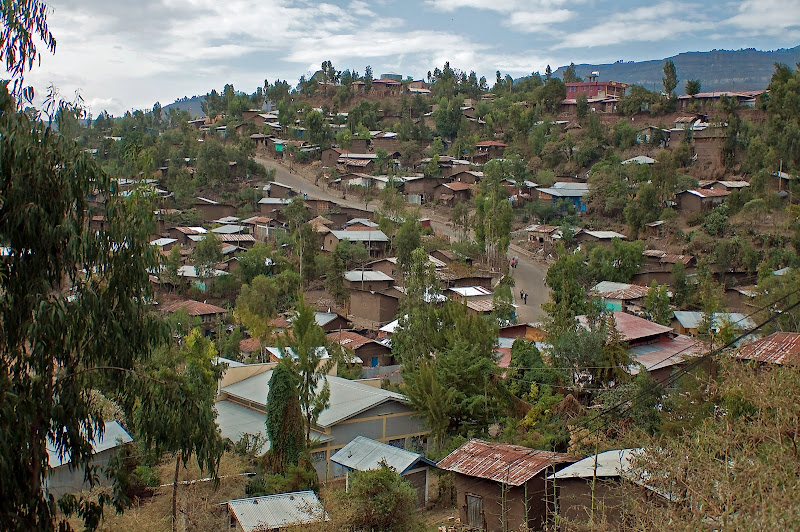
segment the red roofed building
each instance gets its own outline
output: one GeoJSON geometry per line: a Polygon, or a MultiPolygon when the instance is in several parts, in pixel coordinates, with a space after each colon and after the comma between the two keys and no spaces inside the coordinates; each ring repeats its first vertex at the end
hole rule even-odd
{"type": "Polygon", "coordinates": [[[755,341],[740,348],[734,353],[734,357],[744,360],[752,360],[757,362],[784,365],[800,365],[800,333],[786,332],[776,332],[764,338],[755,341]]]}
{"type": "Polygon", "coordinates": [[[553,510],[553,497],[546,488],[545,476],[576,460],[564,454],[501,443],[472,439],[451,453],[438,463],[437,468],[454,472],[459,514],[462,524],[472,529],[481,529],[488,532],[520,529],[524,525],[529,530],[542,530],[547,523],[547,517],[553,510]]]}
{"type": "Polygon", "coordinates": [[[629,85],[628,84],[612,81],[587,81],[583,82],[566,83],[566,99],[577,99],[580,94],[584,94],[588,98],[604,98],[608,97],[617,98],[624,96],[625,92],[629,85]]]}
{"type": "Polygon", "coordinates": [[[218,306],[193,300],[183,300],[172,302],[164,305],[159,309],[163,314],[173,313],[184,310],[192,317],[197,317],[201,320],[203,332],[207,336],[214,334],[218,323],[224,320],[227,314],[227,310],[218,306]]]}
{"type": "Polygon", "coordinates": [[[676,195],[677,209],[686,212],[698,212],[710,210],[724,203],[725,199],[730,193],[729,191],[717,189],[698,189],[696,190],[686,190],[677,194],[676,195]]]}
{"type": "Polygon", "coordinates": [[[494,158],[502,157],[505,149],[508,145],[500,141],[492,140],[485,141],[482,141],[476,144],[476,152],[473,158],[473,162],[477,164],[483,164],[494,158]]]}
{"type": "Polygon", "coordinates": [[[327,334],[328,341],[332,343],[337,343],[352,353],[361,360],[361,364],[366,367],[375,367],[392,365],[394,362],[390,347],[352,331],[337,331],[327,334]]]}
{"type": "Polygon", "coordinates": [[[441,184],[434,188],[434,198],[446,204],[451,204],[461,202],[466,202],[470,201],[471,195],[470,185],[467,183],[455,181],[456,182],[445,183],[441,184]]]}

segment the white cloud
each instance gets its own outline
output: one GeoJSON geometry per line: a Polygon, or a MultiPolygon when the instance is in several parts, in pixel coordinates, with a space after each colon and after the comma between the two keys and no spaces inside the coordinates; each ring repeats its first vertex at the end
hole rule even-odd
{"type": "Polygon", "coordinates": [[[545,11],[545,10],[533,12],[516,12],[512,13],[507,23],[512,29],[526,33],[541,32],[546,29],[541,27],[564,22],[574,17],[574,12],[566,9],[555,9],[557,10],[545,11]]]}
{"type": "Polygon", "coordinates": [[[740,28],[740,33],[747,35],[764,35],[777,36],[786,39],[795,39],[800,38],[800,3],[795,0],[743,0],[738,7],[738,13],[724,22],[724,23],[740,28]]]}
{"type": "Polygon", "coordinates": [[[561,41],[555,45],[553,49],[570,48],[586,48],[615,45],[631,42],[652,42],[673,40],[682,36],[704,34],[708,29],[708,24],[702,15],[692,11],[688,5],[672,2],[667,2],[655,5],[637,8],[629,11],[614,14],[594,25],[581,31],[565,33],[561,41]]]}

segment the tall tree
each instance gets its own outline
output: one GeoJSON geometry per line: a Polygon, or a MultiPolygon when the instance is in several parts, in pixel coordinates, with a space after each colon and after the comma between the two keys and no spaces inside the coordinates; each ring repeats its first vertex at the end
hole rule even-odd
{"type": "Polygon", "coordinates": [[[672,98],[674,95],[674,91],[677,86],[678,82],[675,66],[672,60],[666,60],[663,69],[664,76],[662,79],[662,83],[665,93],[668,98],[672,98]]]}
{"type": "Polygon", "coordinates": [[[222,375],[222,367],[214,363],[217,353],[212,342],[201,335],[198,329],[193,329],[183,341],[176,366],[168,365],[155,369],[152,375],[161,384],[148,400],[137,403],[133,413],[138,441],[148,450],[152,449],[158,454],[175,453],[175,467],[172,497],[172,529],[177,531],[177,491],[181,463],[185,467],[193,454],[202,470],[209,470],[216,481],[216,472],[224,450],[224,445],[216,423],[216,412],[213,407],[216,396],[217,385],[222,375]]]}
{"type": "MultiPolygon", "coordinates": [[[[126,199],[113,192],[111,179],[84,150],[42,124],[15,110],[16,103],[5,88],[0,88],[0,240],[7,252],[0,266],[0,390],[0,455],[0,523],[8,530],[47,530],[71,528],[61,517],[78,514],[89,529],[97,526],[104,505],[113,502],[118,508],[122,501],[102,495],[95,499],[88,495],[67,498],[59,508],[43,486],[48,473],[48,447],[71,459],[71,466],[97,480],[90,472],[92,443],[102,436],[102,412],[88,390],[98,390],[107,395],[127,393],[131,398],[141,394],[135,378],[137,364],[148,357],[153,343],[164,338],[165,331],[154,322],[146,303],[150,290],[147,271],[159,264],[149,236],[154,229],[151,206],[137,193],[126,199]],[[104,231],[87,230],[87,197],[97,189],[107,197],[104,231]]],[[[38,15],[27,11],[30,3],[2,4],[4,31],[14,33],[34,29],[32,20],[15,20],[13,28],[7,17],[38,15]]],[[[29,37],[17,35],[1,46],[19,45],[29,37]]]]}
{"type": "Polygon", "coordinates": [[[422,233],[420,222],[416,216],[410,216],[401,224],[394,238],[394,244],[397,250],[398,267],[399,266],[404,275],[408,273],[411,267],[412,257],[412,252],[421,245],[422,233]]]}
{"type": "Polygon", "coordinates": [[[299,380],[298,376],[287,362],[283,361],[275,367],[269,382],[266,423],[267,433],[270,443],[269,460],[274,471],[280,474],[285,474],[289,465],[297,465],[300,457],[305,447],[305,436],[303,416],[299,400],[299,380]]]}
{"type": "Polygon", "coordinates": [[[701,90],[701,81],[697,79],[686,80],[685,86],[685,90],[686,94],[693,97],[698,94],[701,90]]]}
{"type": "Polygon", "coordinates": [[[575,64],[571,62],[569,66],[565,70],[563,76],[562,76],[564,83],[571,83],[580,82],[582,78],[577,75],[575,64]]]}
{"type": "Polygon", "coordinates": [[[220,240],[214,232],[209,231],[205,235],[203,239],[198,242],[192,255],[197,275],[208,288],[208,281],[215,276],[216,265],[223,261],[223,257],[220,240]]]}
{"type": "Polygon", "coordinates": [[[484,166],[484,178],[481,182],[480,194],[475,199],[476,211],[474,216],[476,240],[484,247],[489,264],[493,267],[499,267],[504,261],[505,254],[510,243],[510,234],[513,217],[513,211],[509,198],[508,190],[502,180],[507,176],[504,163],[496,159],[491,161],[484,166]]]}
{"type": "Polygon", "coordinates": [[[660,285],[654,280],[651,285],[649,290],[644,300],[644,307],[650,320],[656,323],[667,326],[670,322],[673,314],[670,310],[670,304],[669,297],[666,285],[660,285]]]}
{"type": "Polygon", "coordinates": [[[297,307],[297,312],[292,322],[291,335],[284,335],[279,340],[286,360],[293,359],[287,348],[291,349],[297,357],[293,362],[293,367],[299,377],[299,399],[302,410],[306,418],[306,439],[309,444],[311,440],[311,428],[322,412],[329,407],[330,389],[327,379],[327,373],[336,361],[328,355],[326,337],[324,331],[316,322],[314,309],[300,298],[297,307]]]}

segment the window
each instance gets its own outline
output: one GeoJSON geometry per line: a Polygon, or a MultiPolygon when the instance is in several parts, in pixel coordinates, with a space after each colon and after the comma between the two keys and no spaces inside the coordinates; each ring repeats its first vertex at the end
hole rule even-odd
{"type": "Polygon", "coordinates": [[[320,452],[315,452],[311,454],[312,461],[315,462],[322,462],[326,460],[326,451],[318,451],[320,452]]]}
{"type": "Polygon", "coordinates": [[[483,529],[483,520],[482,497],[472,494],[466,494],[467,517],[468,527],[483,529]]]}
{"type": "Polygon", "coordinates": [[[401,438],[392,440],[387,441],[388,445],[402,449],[405,449],[405,440],[404,438],[401,438]]]}

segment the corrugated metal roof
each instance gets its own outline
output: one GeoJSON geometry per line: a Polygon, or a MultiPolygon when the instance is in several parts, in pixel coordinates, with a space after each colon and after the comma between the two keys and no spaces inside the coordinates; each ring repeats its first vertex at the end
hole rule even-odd
{"type": "Polygon", "coordinates": [[[706,354],[709,345],[701,341],[680,334],[672,338],[664,338],[657,342],[633,347],[628,350],[635,363],[628,367],[628,372],[633,375],[638,374],[641,365],[649,372],[666,367],[677,365],[689,358],[706,354]]]}
{"type": "Polygon", "coordinates": [[[467,287],[453,287],[448,289],[463,297],[474,297],[487,296],[491,297],[493,295],[492,291],[484,287],[480,286],[471,286],[467,287]]]}
{"type": "MultiPolygon", "coordinates": [[[[316,425],[320,427],[327,428],[375,406],[391,401],[406,403],[406,398],[401,394],[366,385],[339,377],[327,376],[327,381],[330,388],[330,406],[321,413],[316,425]]],[[[262,407],[266,405],[272,371],[270,370],[230,385],[221,390],[227,394],[253,403],[262,407]]],[[[324,383],[320,380],[317,391],[321,390],[324,383]]]]}
{"type": "Polygon", "coordinates": [[[467,307],[479,313],[491,312],[494,311],[494,304],[493,299],[485,299],[481,300],[475,300],[467,301],[466,304],[467,307]]]}
{"type": "Polygon", "coordinates": [[[604,298],[609,299],[631,300],[644,297],[649,293],[649,288],[645,286],[625,283],[621,283],[606,281],[601,281],[594,286],[591,290],[596,292],[604,298]]]}
{"type": "MultiPolygon", "coordinates": [[[[712,328],[717,330],[721,325],[723,320],[728,320],[740,329],[746,329],[755,328],[756,325],[754,321],[746,315],[741,313],[713,313],[712,328]]],[[[703,313],[696,311],[673,311],[674,316],[683,328],[692,329],[698,328],[703,319],[703,313]]]]}
{"type": "Polygon", "coordinates": [[[267,530],[288,526],[308,524],[329,519],[320,501],[315,493],[310,491],[287,493],[228,501],[227,505],[244,532],[251,532],[267,530]]]}
{"type": "Polygon", "coordinates": [[[642,448],[611,450],[600,453],[596,455],[593,454],[547,477],[547,480],[577,478],[608,477],[616,477],[625,472],[631,469],[631,459],[637,454],[642,452],[642,448]]]}
{"type": "Polygon", "coordinates": [[[771,335],[741,347],[734,355],[737,358],[784,365],[782,364],[800,365],[800,333],[784,332],[776,332],[771,335]]]}
{"type": "Polygon", "coordinates": [[[199,316],[217,314],[225,314],[227,310],[217,306],[193,300],[184,300],[166,304],[160,308],[160,311],[166,313],[174,312],[185,309],[190,316],[199,316]]]}
{"type": "Polygon", "coordinates": [[[581,232],[588,235],[598,239],[605,240],[610,240],[614,238],[619,238],[623,240],[627,239],[626,235],[613,231],[602,231],[586,230],[582,230],[581,232]]]}
{"type": "Polygon", "coordinates": [[[389,240],[387,236],[381,231],[339,231],[330,231],[338,240],[360,241],[379,242],[388,242],[389,240]]]}
{"type": "MultiPolygon", "coordinates": [[[[132,438],[118,422],[115,421],[105,422],[103,436],[92,442],[92,454],[96,454],[106,450],[114,448],[118,446],[118,440],[123,443],[133,442],[132,438]]],[[[48,441],[47,447],[49,467],[55,468],[71,462],[71,456],[67,455],[60,456],[52,442],[48,441]]]]}
{"type": "Polygon", "coordinates": [[[367,282],[372,281],[394,281],[394,278],[380,271],[361,271],[357,270],[355,271],[347,271],[344,275],[345,279],[350,282],[359,282],[363,281],[367,282]]]}
{"type": "Polygon", "coordinates": [[[401,474],[420,465],[428,465],[435,466],[435,463],[427,459],[423,455],[379,442],[363,436],[358,436],[350,442],[332,456],[330,460],[352,470],[365,471],[379,469],[382,461],[401,474]]]}
{"type": "MultiPolygon", "coordinates": [[[[617,329],[622,336],[625,342],[646,338],[672,332],[672,328],[663,326],[645,319],[620,311],[613,313],[615,320],[617,329]]],[[[587,327],[587,320],[585,315],[580,315],[577,320],[581,326],[587,327]]]]}
{"type": "Polygon", "coordinates": [[[520,486],[548,467],[559,463],[576,461],[575,459],[565,454],[528,448],[504,443],[489,442],[477,439],[472,439],[451,453],[436,465],[440,468],[469,476],[495,481],[513,486],[520,486]]]}

